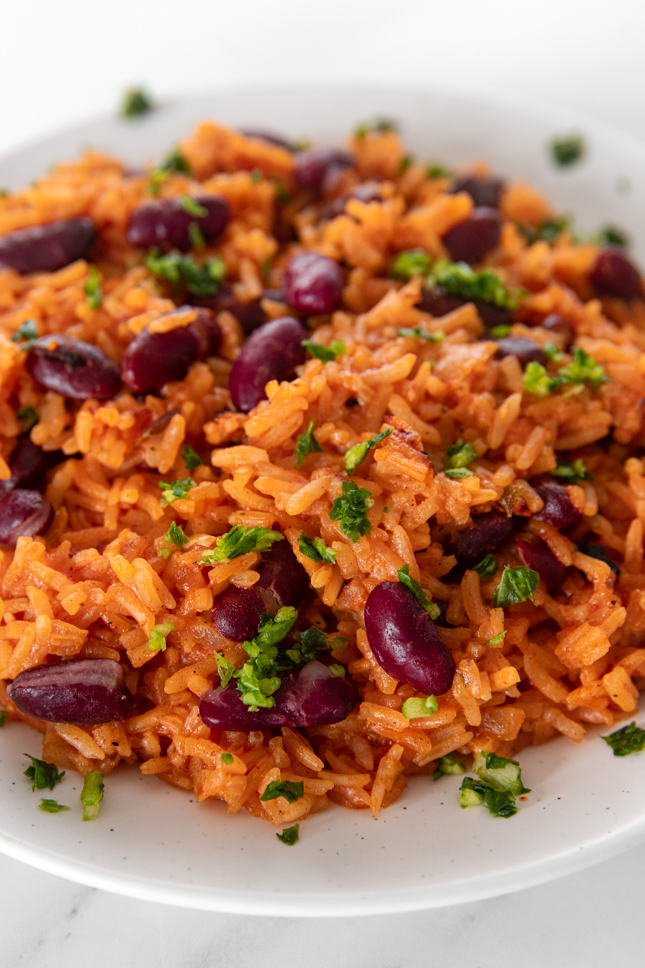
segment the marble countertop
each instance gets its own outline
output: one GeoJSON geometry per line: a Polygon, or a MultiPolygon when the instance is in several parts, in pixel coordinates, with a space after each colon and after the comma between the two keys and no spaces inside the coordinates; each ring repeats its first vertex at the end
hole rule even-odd
{"type": "MultiPolygon", "coordinates": [[[[338,81],[461,87],[505,91],[576,109],[645,140],[645,116],[639,99],[645,7],[630,0],[615,0],[610,7],[595,0],[543,0],[539,5],[507,0],[460,0],[459,5],[417,0],[399,6],[385,0],[327,0],[324,5],[292,0],[227,4],[196,0],[181,6],[172,0],[114,0],[102,5],[70,0],[47,5],[40,0],[22,0],[3,11],[4,50],[0,65],[0,87],[4,92],[0,154],[92,115],[113,110],[123,88],[142,83],[159,97],[242,85],[338,81]]],[[[642,870],[645,864],[645,846],[585,871],[515,894],[441,910],[365,918],[319,920],[211,914],[132,900],[68,882],[0,855],[0,902],[4,965],[34,968],[104,968],[120,965],[190,968],[211,966],[276,968],[371,965],[375,968],[410,968],[429,963],[457,968],[492,968],[510,960],[524,968],[639,962],[642,870]]]]}

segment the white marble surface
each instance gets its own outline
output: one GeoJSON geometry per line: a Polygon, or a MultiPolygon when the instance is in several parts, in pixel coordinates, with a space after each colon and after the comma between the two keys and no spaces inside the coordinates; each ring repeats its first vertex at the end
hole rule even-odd
{"type": "MultiPolygon", "coordinates": [[[[3,53],[0,59],[0,90],[4,91],[0,153],[93,114],[112,110],[125,86],[144,82],[158,97],[243,84],[339,80],[481,87],[535,97],[580,110],[645,140],[645,117],[641,103],[642,43],[645,7],[634,0],[541,0],[540,4],[503,0],[441,0],[326,0],[324,5],[305,0],[254,0],[225,4],[215,0],[111,0],[103,5],[80,0],[16,0],[3,6],[3,53]]],[[[375,968],[411,968],[422,964],[490,968],[509,961],[523,968],[554,968],[642,962],[640,931],[644,847],[581,873],[512,895],[434,912],[341,920],[247,918],[182,910],[118,897],[46,875],[0,855],[0,900],[3,965],[36,968],[104,968],[120,965],[190,968],[211,966],[276,968],[371,965],[375,968]]]]}

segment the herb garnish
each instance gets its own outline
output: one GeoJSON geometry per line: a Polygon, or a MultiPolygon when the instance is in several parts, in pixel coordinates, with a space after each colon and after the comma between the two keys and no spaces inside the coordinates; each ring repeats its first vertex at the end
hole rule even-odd
{"type": "Polygon", "coordinates": [[[552,244],[558,237],[563,232],[570,226],[570,219],[566,216],[559,217],[545,220],[536,228],[526,225],[520,225],[519,230],[531,245],[538,241],[545,241],[552,244]]]}
{"type": "Polygon", "coordinates": [[[447,448],[447,457],[446,468],[451,469],[467,467],[478,455],[476,450],[472,444],[459,439],[458,441],[447,448]]]}
{"type": "Polygon", "coordinates": [[[517,811],[515,797],[531,791],[523,786],[521,779],[521,770],[517,762],[483,750],[474,757],[473,772],[478,774],[480,780],[475,780],[470,777],[465,777],[460,788],[463,794],[457,800],[463,808],[484,804],[492,815],[507,818],[514,815],[517,811]]]}
{"type": "Polygon", "coordinates": [[[398,280],[406,281],[415,276],[419,275],[426,276],[430,270],[431,260],[430,256],[422,249],[413,249],[405,251],[399,253],[390,266],[390,276],[398,280]]]}
{"type": "Polygon", "coordinates": [[[572,361],[558,373],[558,381],[575,384],[588,383],[595,389],[599,388],[602,383],[609,380],[602,366],[584,350],[579,347],[574,347],[572,361]]]}
{"type": "Polygon", "coordinates": [[[208,210],[195,199],[188,195],[183,195],[178,198],[181,206],[186,213],[195,217],[203,217],[208,215],[208,210]]]}
{"type": "Polygon", "coordinates": [[[150,96],[144,89],[137,88],[127,90],[124,94],[120,112],[122,117],[129,119],[137,118],[145,115],[154,110],[154,105],[150,96]]]}
{"type": "Polygon", "coordinates": [[[449,295],[457,295],[470,301],[479,300],[490,303],[501,308],[515,309],[517,304],[517,298],[504,284],[501,278],[491,270],[487,269],[476,271],[466,263],[460,262],[452,263],[445,259],[439,259],[432,269],[426,284],[429,288],[441,287],[443,291],[449,295]]]}
{"type": "Polygon", "coordinates": [[[59,772],[55,765],[36,758],[29,754],[25,754],[33,763],[24,771],[24,775],[32,781],[32,792],[38,789],[43,789],[47,788],[51,790],[64,778],[65,771],[59,772]]]}
{"type": "Polygon", "coordinates": [[[454,754],[448,754],[440,758],[437,766],[433,772],[433,780],[436,781],[445,775],[460,775],[465,773],[466,767],[461,761],[456,760],[454,754]]]}
{"type": "Polygon", "coordinates": [[[352,542],[358,542],[362,536],[371,534],[372,526],[367,516],[369,508],[374,504],[370,491],[364,488],[360,488],[352,481],[342,481],[342,493],[333,503],[329,513],[330,520],[339,520],[342,533],[349,537],[352,542]]]}
{"type": "Polygon", "coordinates": [[[440,609],[438,605],[430,600],[417,581],[409,575],[409,565],[407,564],[397,571],[398,578],[412,593],[432,619],[436,620],[440,613],[440,609]]]}
{"type": "Polygon", "coordinates": [[[0,710],[0,727],[4,726],[9,716],[9,712],[5,710],[0,710]]]}
{"type": "Polygon", "coordinates": [[[558,385],[558,379],[549,376],[544,366],[535,361],[532,361],[527,364],[523,377],[523,382],[527,391],[539,397],[544,397],[549,396],[558,385]]]}
{"type": "Polygon", "coordinates": [[[203,464],[202,460],[192,447],[185,445],[182,450],[182,458],[188,470],[192,470],[203,464]]]}
{"type": "Polygon", "coordinates": [[[305,555],[315,562],[319,562],[335,563],[336,553],[333,549],[327,546],[322,538],[318,537],[311,539],[306,536],[302,531],[299,538],[299,550],[305,555]]]}
{"type": "Polygon", "coordinates": [[[172,551],[171,545],[175,545],[178,549],[182,549],[189,539],[180,525],[173,521],[170,526],[164,537],[167,546],[159,548],[158,555],[163,559],[167,559],[172,551]]]}
{"type": "Polygon", "coordinates": [[[613,226],[607,226],[600,229],[595,236],[595,240],[599,246],[610,246],[622,248],[628,247],[629,243],[629,238],[626,232],[613,226]]]}
{"type": "Polygon", "coordinates": [[[371,123],[363,123],[357,126],[354,131],[354,136],[358,139],[362,139],[369,133],[376,133],[397,132],[397,123],[390,119],[383,118],[371,123]]]}
{"type": "Polygon", "coordinates": [[[415,327],[399,327],[397,331],[400,336],[420,338],[429,342],[442,342],[445,338],[445,333],[441,331],[430,332],[419,325],[415,327]]]}
{"type": "Polygon", "coordinates": [[[315,660],[320,652],[329,650],[329,644],[326,634],[317,627],[313,626],[308,629],[300,633],[296,633],[294,637],[297,643],[296,647],[285,650],[285,653],[293,663],[297,665],[315,660]]]}
{"type": "Polygon", "coordinates": [[[204,297],[214,295],[226,275],[226,268],[224,262],[217,257],[208,259],[200,266],[190,255],[177,253],[162,255],[158,249],[151,249],[146,260],[146,267],[156,278],[168,284],[176,295],[183,284],[189,292],[197,296],[204,297]]]}
{"type": "Polygon", "coordinates": [[[283,606],[273,618],[266,614],[262,616],[257,634],[251,641],[242,644],[249,657],[240,670],[232,674],[237,679],[242,701],[254,713],[259,707],[272,708],[276,701],[271,697],[280,688],[281,680],[277,673],[291,668],[292,664],[287,655],[279,652],[276,645],[286,637],[298,616],[296,608],[283,606]]]}
{"type": "Polygon", "coordinates": [[[288,803],[292,803],[304,796],[304,782],[300,781],[274,780],[269,783],[260,797],[260,800],[265,802],[282,796],[288,803]]]}
{"type": "Polygon", "coordinates": [[[493,554],[489,553],[476,565],[471,569],[478,573],[481,580],[486,580],[495,576],[498,570],[499,565],[493,554]]]}
{"type": "Polygon", "coordinates": [[[156,652],[161,651],[165,651],[166,647],[166,636],[176,628],[172,622],[164,622],[156,625],[150,633],[148,644],[145,651],[151,651],[156,652]]]}
{"type": "Polygon", "coordinates": [[[435,695],[430,695],[426,698],[416,697],[411,697],[404,701],[402,705],[401,712],[406,718],[411,719],[435,715],[438,709],[438,703],[435,695]]]}
{"type": "Polygon", "coordinates": [[[550,145],[550,151],[552,159],[559,167],[567,167],[582,159],[586,150],[586,146],[583,136],[578,134],[571,134],[553,140],[550,145]]]}
{"type": "Polygon", "coordinates": [[[102,305],[103,295],[101,284],[101,277],[98,268],[93,264],[88,264],[88,278],[84,286],[84,290],[89,308],[96,310],[102,305]]]}
{"type": "Polygon", "coordinates": [[[28,350],[38,337],[38,330],[36,322],[30,319],[26,319],[11,337],[12,342],[25,344],[19,348],[28,350]]]}
{"type": "Polygon", "coordinates": [[[315,420],[311,420],[306,430],[297,437],[296,445],[294,453],[296,457],[297,466],[300,467],[309,453],[322,452],[322,448],[313,434],[313,429],[315,424],[315,420]]]}
{"type": "Polygon", "coordinates": [[[221,561],[226,561],[253,551],[261,552],[267,550],[273,543],[284,539],[284,535],[279,532],[258,526],[254,527],[242,525],[235,525],[226,533],[216,538],[216,546],[203,554],[202,563],[211,565],[221,561]]]}
{"type": "Polygon", "coordinates": [[[233,754],[226,752],[221,753],[221,760],[225,765],[229,765],[233,763],[234,759],[233,754]]]}
{"type": "Polygon", "coordinates": [[[170,482],[159,482],[158,486],[163,492],[161,500],[162,508],[167,506],[176,500],[182,500],[186,499],[189,491],[195,486],[195,482],[190,478],[180,479],[170,482]]]}
{"type": "Polygon", "coordinates": [[[505,608],[525,601],[530,597],[535,605],[534,591],[538,587],[540,579],[538,572],[524,566],[513,567],[505,566],[500,583],[495,590],[493,596],[494,606],[505,608]]]}
{"type": "Polygon", "coordinates": [[[311,356],[321,360],[324,362],[329,362],[335,360],[337,356],[346,354],[347,350],[345,344],[339,340],[333,340],[329,346],[325,346],[310,339],[302,340],[302,346],[309,350],[311,356]]]}
{"type": "Polygon", "coordinates": [[[503,642],[506,634],[506,630],[489,639],[485,644],[486,646],[491,647],[495,647],[503,642]]]}
{"type": "Polygon", "coordinates": [[[344,459],[345,472],[349,474],[353,473],[366,457],[370,450],[374,448],[383,440],[392,434],[392,429],[388,428],[368,440],[355,445],[346,452],[344,459]]]}
{"type": "Polygon", "coordinates": [[[172,174],[176,173],[190,175],[191,171],[189,164],[185,158],[178,149],[173,149],[162,161],[157,168],[153,169],[150,174],[149,194],[158,195],[164,181],[172,174]]]}
{"type": "Polygon", "coordinates": [[[276,831],[276,837],[285,844],[291,846],[298,842],[299,838],[299,823],[297,823],[292,826],[284,829],[281,833],[276,831]]]}
{"type": "Polygon", "coordinates": [[[60,804],[56,800],[50,799],[41,799],[40,803],[37,807],[42,811],[54,814],[62,811],[66,811],[70,810],[70,807],[60,804]]]}
{"type": "Polygon", "coordinates": [[[595,480],[594,476],[588,472],[582,458],[577,458],[572,462],[568,462],[558,457],[556,459],[556,467],[550,473],[554,476],[565,479],[569,484],[574,484],[584,480],[595,480]]]}
{"type": "Polygon", "coordinates": [[[435,161],[429,164],[426,169],[426,174],[427,178],[431,179],[444,178],[452,176],[452,171],[443,164],[435,161]]]}
{"type": "Polygon", "coordinates": [[[98,815],[100,811],[100,804],[103,798],[104,790],[104,782],[102,773],[99,771],[94,771],[89,773],[85,776],[83,788],[80,796],[80,800],[83,805],[83,810],[82,821],[88,821],[95,819],[98,815]]]}
{"type": "Polygon", "coordinates": [[[612,749],[614,756],[622,757],[637,752],[641,752],[645,747],[645,731],[636,725],[636,721],[634,721],[609,735],[601,737],[612,749]]]}
{"type": "Polygon", "coordinates": [[[26,432],[30,431],[33,426],[39,421],[39,416],[36,410],[32,407],[19,408],[16,413],[16,417],[23,425],[23,430],[26,432]]]}
{"type": "Polygon", "coordinates": [[[499,325],[492,327],[490,331],[490,336],[494,339],[500,339],[504,338],[508,336],[511,328],[509,324],[499,324],[499,325]]]}

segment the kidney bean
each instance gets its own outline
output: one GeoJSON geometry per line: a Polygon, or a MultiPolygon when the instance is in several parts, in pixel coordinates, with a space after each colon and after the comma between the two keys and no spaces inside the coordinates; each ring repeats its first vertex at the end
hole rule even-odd
{"type": "Polygon", "coordinates": [[[531,339],[522,337],[507,337],[497,340],[497,349],[496,356],[500,358],[511,356],[515,356],[522,365],[526,364],[533,361],[541,363],[545,362],[547,358],[543,348],[535,341],[531,339]]]}
{"type": "Polygon", "coordinates": [[[604,546],[595,544],[590,542],[584,542],[577,547],[579,551],[588,556],[606,563],[616,575],[620,575],[620,567],[612,557],[608,554],[607,550],[604,546]]]}
{"type": "Polygon", "coordinates": [[[476,207],[499,208],[504,182],[492,176],[479,176],[466,174],[455,178],[448,190],[448,194],[455,194],[459,192],[465,192],[470,195],[476,207]]]}
{"type": "Polygon", "coordinates": [[[301,187],[314,190],[320,190],[324,185],[326,178],[339,170],[353,165],[353,158],[346,152],[333,147],[315,147],[304,151],[297,154],[295,160],[295,177],[301,187]]]}
{"type": "MultiPolygon", "coordinates": [[[[123,354],[121,372],[124,383],[134,393],[158,391],[169,381],[183,379],[193,363],[215,354],[219,348],[221,337],[221,329],[209,310],[197,307],[195,320],[187,326],[175,328],[166,332],[153,332],[147,327],[141,331],[129,345],[123,354]]],[[[192,310],[191,306],[182,306],[165,316],[192,310]]]]}
{"type": "Polygon", "coordinates": [[[49,525],[53,516],[53,510],[50,504],[38,491],[21,488],[15,488],[0,497],[0,543],[14,545],[19,537],[33,537],[45,531],[49,525]]]}
{"type": "Polygon", "coordinates": [[[608,249],[600,252],[590,276],[591,283],[597,295],[621,298],[626,300],[643,299],[643,291],[639,272],[630,260],[623,254],[614,250],[608,249]]]}
{"type": "Polygon", "coordinates": [[[564,348],[568,349],[574,338],[575,332],[573,325],[568,319],[557,314],[550,314],[539,324],[540,327],[563,337],[564,341],[564,348]]]}
{"type": "Polygon", "coordinates": [[[205,214],[199,215],[191,214],[184,206],[182,199],[176,198],[147,202],[136,208],[131,216],[126,233],[128,241],[135,247],[145,249],[156,247],[164,251],[174,248],[186,251],[193,248],[190,227],[192,223],[197,226],[206,242],[211,242],[218,238],[227,226],[230,218],[230,205],[225,197],[214,195],[201,195],[190,199],[205,210],[205,214]]]}
{"type": "Polygon", "coordinates": [[[470,527],[452,536],[450,550],[457,558],[458,564],[464,568],[470,568],[479,563],[487,554],[492,553],[509,537],[513,529],[513,519],[500,511],[492,511],[476,518],[470,527]]]}
{"type": "Polygon", "coordinates": [[[282,137],[275,134],[258,129],[241,129],[240,133],[246,137],[251,139],[264,141],[265,142],[284,149],[292,153],[296,150],[293,143],[282,137]]]}
{"type": "Polygon", "coordinates": [[[117,393],[120,385],[120,373],[117,364],[96,347],[90,344],[64,336],[50,335],[35,340],[28,351],[26,365],[28,371],[37,383],[49,390],[56,392],[69,399],[82,400],[93,398],[100,400],[109,399],[117,393]]]}
{"type": "Polygon", "coordinates": [[[39,489],[43,483],[47,472],[64,458],[61,451],[46,451],[32,442],[29,434],[19,437],[9,459],[9,465],[11,472],[11,477],[7,480],[0,481],[0,491],[8,491],[18,487],[39,489]]]}
{"type": "Polygon", "coordinates": [[[282,677],[283,683],[273,697],[275,705],[270,709],[260,708],[254,713],[243,703],[237,686],[214,687],[201,695],[199,703],[199,712],[203,722],[211,728],[251,730],[287,726],[298,728],[307,726],[326,725],[342,721],[353,711],[359,699],[357,687],[351,678],[335,676],[328,668],[318,661],[312,661],[297,671],[282,677]]]}
{"type": "Polygon", "coordinates": [[[449,651],[441,639],[430,616],[409,590],[400,582],[385,581],[376,586],[368,596],[364,612],[365,627],[370,647],[376,659],[386,673],[394,678],[428,694],[442,695],[451,687],[454,670],[454,662],[449,651]]]}
{"type": "Polygon", "coordinates": [[[468,218],[454,226],[443,238],[443,242],[448,250],[453,261],[462,261],[470,264],[479,262],[483,257],[499,243],[502,226],[502,218],[496,209],[488,207],[476,207],[468,218]]]}
{"type": "Polygon", "coordinates": [[[286,606],[296,606],[305,596],[309,588],[309,579],[307,573],[297,560],[288,542],[284,540],[273,544],[270,549],[262,553],[261,560],[256,569],[261,576],[253,587],[263,599],[265,610],[271,614],[275,614],[279,608],[286,606]]]}
{"type": "Polygon", "coordinates": [[[229,379],[229,388],[234,406],[242,412],[250,412],[261,400],[266,399],[265,385],[272,380],[289,380],[294,377],[296,366],[304,362],[306,352],[301,342],[307,338],[307,333],[300,323],[291,317],[283,317],[262,326],[252,334],[242,348],[232,367],[229,379]]]}
{"type": "Polygon", "coordinates": [[[574,506],[569,497],[567,487],[554,482],[546,482],[536,487],[535,489],[544,502],[544,508],[533,515],[536,519],[553,524],[559,530],[568,530],[578,523],[582,512],[574,506]]]}
{"type": "MultiPolygon", "coordinates": [[[[224,283],[219,286],[218,290],[214,295],[206,297],[189,296],[190,304],[209,309],[216,314],[222,311],[228,311],[238,320],[245,334],[249,334],[267,321],[267,316],[261,306],[261,298],[243,302],[235,298],[231,285],[224,283]]],[[[265,290],[262,298],[271,298],[272,290],[265,290]]]]}
{"type": "Polygon", "coordinates": [[[56,271],[79,259],[87,257],[97,235],[93,222],[88,217],[81,217],[58,220],[45,225],[16,230],[0,238],[0,268],[12,268],[22,274],[47,271],[56,271]]]}
{"type": "MultiPolygon", "coordinates": [[[[436,317],[440,317],[466,304],[467,300],[461,297],[447,294],[439,287],[432,289],[423,289],[420,300],[416,305],[423,311],[427,312],[436,317]]],[[[496,306],[492,303],[481,300],[473,300],[474,304],[484,325],[488,329],[502,325],[512,325],[514,316],[510,310],[496,306]]]]}
{"type": "Polygon", "coordinates": [[[76,658],[54,662],[30,669],[18,675],[8,687],[7,691],[11,699],[24,714],[54,722],[70,722],[90,725],[125,720],[132,712],[134,705],[133,697],[125,690],[123,667],[113,659],[76,658]]]}
{"type": "Polygon", "coordinates": [[[251,640],[258,631],[261,617],[265,610],[264,603],[254,586],[250,588],[241,588],[231,585],[216,597],[211,612],[211,619],[214,626],[220,634],[234,641],[239,642],[251,640]]]}
{"type": "Polygon", "coordinates": [[[315,252],[303,252],[292,258],[286,268],[284,276],[284,292],[286,301],[291,308],[305,315],[327,314],[339,307],[342,297],[343,275],[339,266],[334,260],[315,252]]]}
{"type": "Polygon", "coordinates": [[[541,581],[547,589],[562,585],[565,575],[566,569],[558,560],[548,546],[542,541],[528,542],[520,538],[518,542],[518,550],[521,559],[526,566],[538,572],[541,581]]]}

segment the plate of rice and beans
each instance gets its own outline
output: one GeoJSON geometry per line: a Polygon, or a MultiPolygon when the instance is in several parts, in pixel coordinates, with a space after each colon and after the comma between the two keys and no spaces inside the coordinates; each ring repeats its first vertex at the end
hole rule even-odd
{"type": "Polygon", "coordinates": [[[0,826],[3,851],[55,873],[131,895],[220,910],[309,915],[391,911],[440,905],[511,890],[573,870],[642,840],[643,732],[637,724],[639,691],[645,684],[643,534],[645,511],[645,300],[641,273],[644,151],[590,124],[536,109],[454,95],[354,90],[337,99],[324,92],[240,92],[156,107],[143,92],[130,92],[122,114],[45,141],[0,162],[0,430],[0,826]]]}

